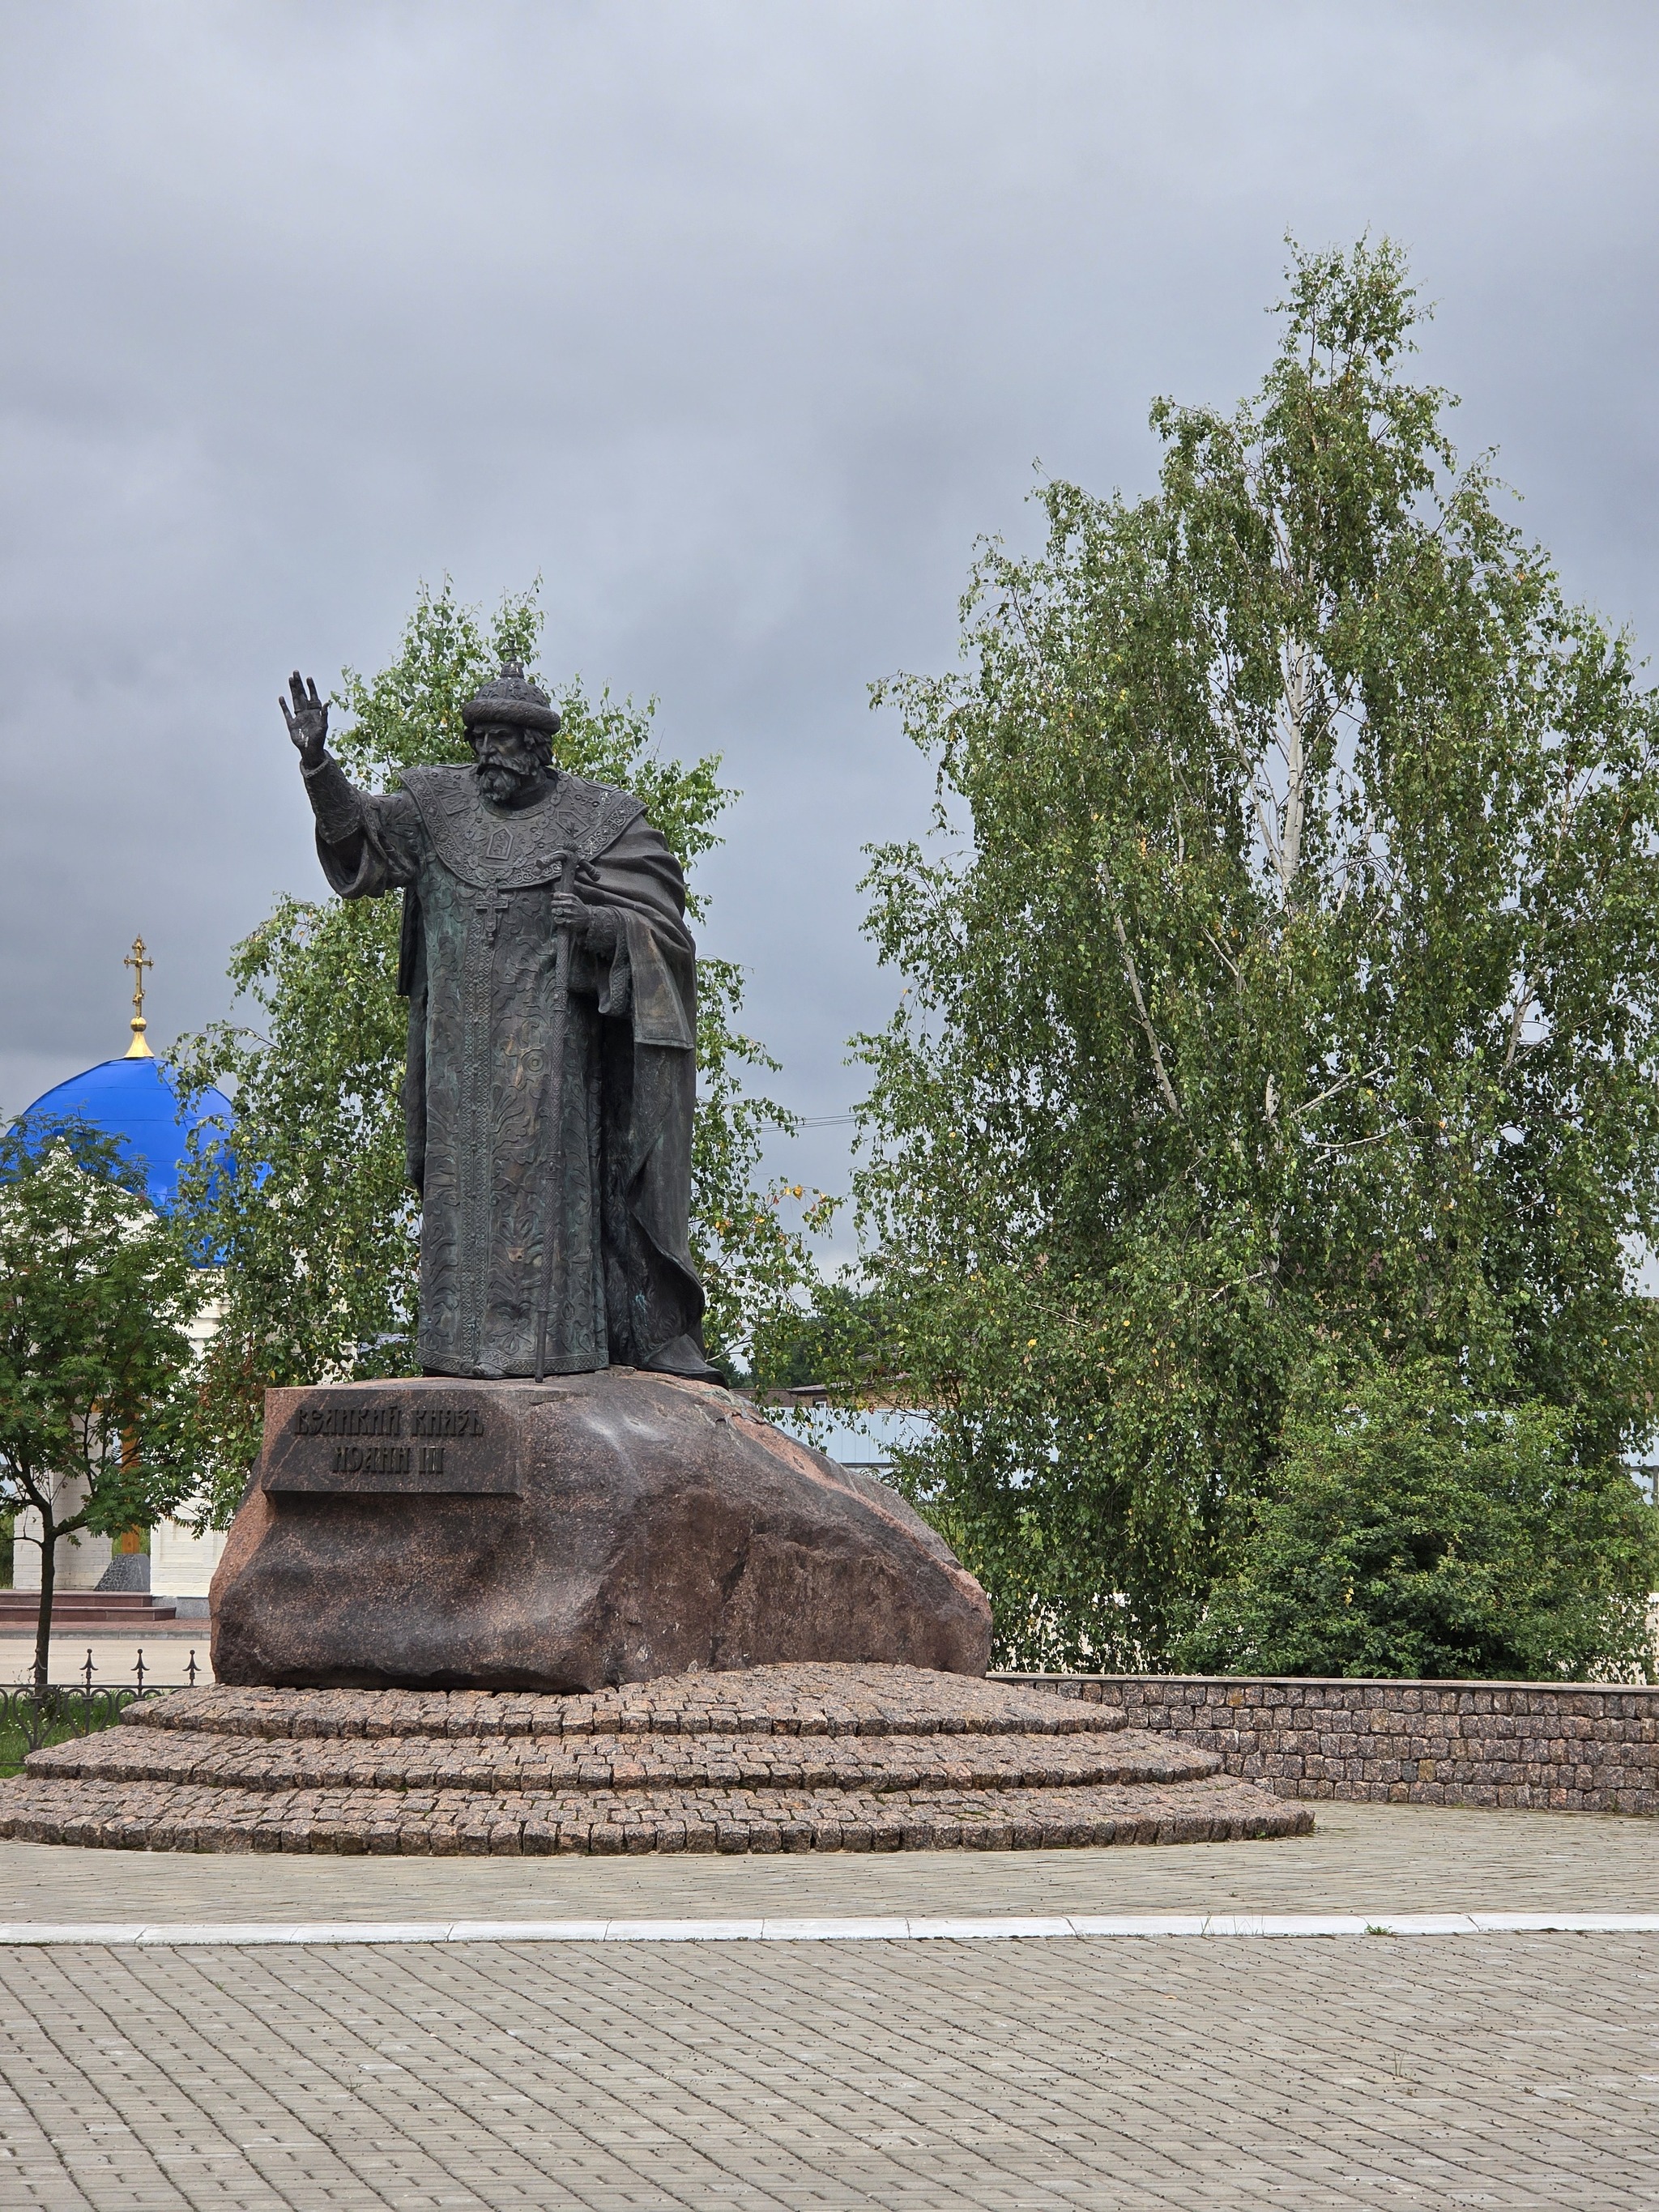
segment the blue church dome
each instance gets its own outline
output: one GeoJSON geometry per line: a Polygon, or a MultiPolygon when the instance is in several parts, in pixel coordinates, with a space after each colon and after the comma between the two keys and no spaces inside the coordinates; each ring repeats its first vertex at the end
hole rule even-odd
{"type": "Polygon", "coordinates": [[[208,1088],[187,1110],[180,1102],[171,1071],[147,1053],[143,1057],[117,1058],[94,1066],[43,1093],[20,1118],[25,1125],[43,1127],[71,1119],[88,1124],[118,1144],[123,1158],[143,1170],[149,1200],[161,1212],[170,1212],[177,1200],[179,1176],[188,1155],[188,1132],[205,1121],[228,1133],[233,1124],[230,1102],[216,1088],[208,1088]]]}
{"type": "Polygon", "coordinates": [[[17,1118],[20,1127],[41,1130],[73,1120],[88,1125],[118,1144],[123,1159],[143,1172],[147,1197],[160,1212],[169,1212],[177,1201],[179,1176],[187,1159],[189,1132],[205,1123],[208,1135],[231,1130],[234,1113],[228,1097],[210,1086],[186,1109],[180,1099],[172,1072],[155,1059],[147,1042],[143,1008],[144,969],[150,965],[141,938],[126,962],[136,972],[132,1039],[126,1055],[96,1065],[42,1094],[17,1118]]]}

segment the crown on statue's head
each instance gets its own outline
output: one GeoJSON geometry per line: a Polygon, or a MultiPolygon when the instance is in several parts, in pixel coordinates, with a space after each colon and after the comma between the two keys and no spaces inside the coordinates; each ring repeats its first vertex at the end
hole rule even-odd
{"type": "Polygon", "coordinates": [[[504,659],[498,678],[483,685],[462,706],[462,720],[469,730],[477,726],[512,724],[542,731],[551,736],[561,728],[561,718],[552,706],[549,695],[526,676],[519,661],[504,659]]]}

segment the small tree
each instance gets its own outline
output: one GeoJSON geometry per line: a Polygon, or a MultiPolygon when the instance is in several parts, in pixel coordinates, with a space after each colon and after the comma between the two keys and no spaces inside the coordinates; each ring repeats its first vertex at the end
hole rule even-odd
{"type": "Polygon", "coordinates": [[[1211,1592],[1204,1618],[1177,1649],[1176,1663],[1212,1673],[1485,1679],[1651,1679],[1647,1608],[1656,1563],[1654,1516],[1620,1463],[1575,1464],[1564,1415],[1534,1402],[1476,1411],[1458,1377],[1431,1362],[1396,1373],[1378,1370],[1348,1386],[1314,1389],[1291,1410],[1271,1497],[1235,1508],[1240,1525],[1228,1534],[1236,1566],[1211,1592]]]}
{"type": "Polygon", "coordinates": [[[107,1535],[154,1524],[188,1496],[196,1478],[187,1440],[194,1353],[188,1330],[210,1294],[211,1277],[196,1266],[179,1227],[157,1213],[132,1187],[112,1141],[72,1125],[46,1132],[15,1124],[0,1138],[0,1500],[19,1517],[31,1510],[40,1517],[40,1589],[33,1669],[37,1692],[47,1686],[57,1542],[82,1531],[107,1535]]]}

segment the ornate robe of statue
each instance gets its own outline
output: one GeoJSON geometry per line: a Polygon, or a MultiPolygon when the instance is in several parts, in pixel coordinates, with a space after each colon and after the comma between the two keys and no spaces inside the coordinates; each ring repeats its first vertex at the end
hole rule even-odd
{"type": "Polygon", "coordinates": [[[545,794],[525,807],[495,806],[483,795],[476,768],[412,769],[387,795],[360,793],[327,757],[306,772],[317,816],[319,854],[333,889],[347,898],[404,892],[399,989],[410,1000],[406,1107],[409,1176],[422,1197],[419,1352],[428,1372],[493,1378],[537,1372],[538,1334],[546,1372],[583,1372],[623,1364],[713,1379],[700,1340],[703,1295],[688,1250],[691,1129],[695,1096],[696,969],[680,866],[630,795],[550,769],[545,794]],[[561,1081],[549,1080],[557,1021],[558,938],[549,908],[561,878],[588,906],[610,908],[617,924],[614,950],[570,951],[561,1081]],[[550,1285],[544,1328],[538,1328],[538,1293],[550,1285]]]}

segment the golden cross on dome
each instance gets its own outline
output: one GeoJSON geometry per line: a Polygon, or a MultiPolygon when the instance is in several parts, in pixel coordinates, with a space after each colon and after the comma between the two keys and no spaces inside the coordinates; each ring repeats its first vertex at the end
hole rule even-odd
{"type": "Polygon", "coordinates": [[[131,953],[125,957],[123,963],[135,970],[133,999],[134,1012],[131,1024],[132,1041],[125,1057],[154,1057],[153,1053],[146,1040],[147,1024],[143,1015],[144,970],[154,966],[154,961],[147,956],[143,939],[140,936],[135,938],[131,953]]]}

